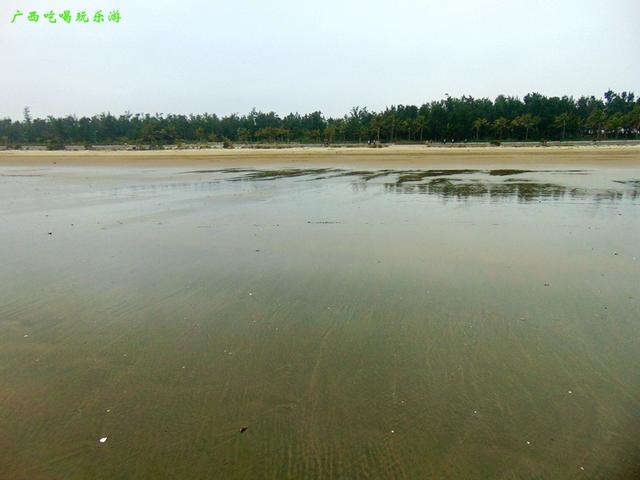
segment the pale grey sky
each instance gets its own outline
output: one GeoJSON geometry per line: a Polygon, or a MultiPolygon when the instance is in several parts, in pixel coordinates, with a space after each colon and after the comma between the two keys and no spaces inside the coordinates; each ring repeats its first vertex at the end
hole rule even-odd
{"type": "Polygon", "coordinates": [[[284,113],[320,110],[332,115],[345,113],[356,104],[377,109],[393,104],[418,104],[443,97],[445,93],[493,98],[501,93],[521,96],[533,90],[548,95],[601,95],[606,89],[640,91],[640,0],[632,0],[330,0],[247,0],[236,2],[217,0],[98,0],[4,0],[0,6],[0,117],[21,118],[23,106],[29,105],[34,116],[134,112],[246,114],[252,107],[284,113]],[[123,19],[121,24],[47,24],[42,17],[38,23],[27,23],[26,12],[52,10],[120,10],[123,19]],[[10,24],[14,11],[21,10],[26,15],[10,24]]]}

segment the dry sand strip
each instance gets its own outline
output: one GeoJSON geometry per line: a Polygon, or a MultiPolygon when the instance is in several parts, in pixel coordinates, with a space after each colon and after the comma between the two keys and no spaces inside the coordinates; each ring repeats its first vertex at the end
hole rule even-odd
{"type": "Polygon", "coordinates": [[[55,151],[0,151],[0,166],[44,166],[49,165],[70,166],[167,167],[224,168],[237,167],[260,167],[299,168],[322,167],[391,168],[424,168],[469,166],[480,167],[503,166],[524,166],[531,168],[538,166],[574,166],[595,165],[611,167],[640,167],[640,146],[507,147],[465,148],[421,147],[391,147],[381,149],[361,148],[301,148],[262,150],[258,149],[158,151],[100,151],[63,152],[55,151]]]}

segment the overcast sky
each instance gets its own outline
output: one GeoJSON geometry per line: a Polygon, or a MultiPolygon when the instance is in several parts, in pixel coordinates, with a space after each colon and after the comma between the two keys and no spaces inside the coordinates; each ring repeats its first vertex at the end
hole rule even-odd
{"type": "Polygon", "coordinates": [[[315,0],[188,0],[182,1],[148,0],[2,0],[0,11],[0,117],[21,118],[24,105],[30,105],[33,116],[135,112],[244,114],[254,107],[279,113],[321,111],[333,115],[346,113],[354,104],[377,109],[393,104],[419,104],[442,97],[446,94],[493,98],[501,93],[521,96],[533,90],[547,95],[602,95],[606,89],[640,91],[640,0],[315,0]],[[29,11],[94,11],[119,9],[123,19],[120,24],[46,23],[46,18],[32,24],[25,19],[29,11]],[[10,23],[16,9],[26,14],[10,23]]]}

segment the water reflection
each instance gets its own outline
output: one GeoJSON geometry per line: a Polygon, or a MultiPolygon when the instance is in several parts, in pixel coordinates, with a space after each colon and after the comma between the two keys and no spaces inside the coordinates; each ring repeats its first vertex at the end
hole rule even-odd
{"type": "MultiPolygon", "coordinates": [[[[585,200],[597,202],[615,202],[625,200],[636,201],[640,196],[640,179],[630,179],[624,180],[598,177],[592,172],[585,170],[455,169],[399,170],[388,169],[376,170],[350,170],[335,168],[310,168],[262,169],[229,168],[223,169],[188,171],[180,174],[215,175],[214,179],[208,177],[187,181],[134,185],[113,189],[112,195],[127,194],[156,193],[167,191],[221,191],[232,183],[281,181],[290,179],[299,182],[335,182],[341,179],[348,179],[353,192],[364,192],[370,187],[389,194],[415,194],[436,196],[444,199],[461,200],[480,198],[507,200],[512,199],[525,202],[549,200],[585,200]],[[577,182],[575,175],[581,175],[581,181],[577,182]]],[[[285,182],[277,184],[277,188],[290,188],[294,185],[285,182]]]]}
{"type": "Polygon", "coordinates": [[[467,199],[473,197],[484,197],[504,199],[509,198],[515,198],[526,201],[532,201],[547,198],[557,200],[561,199],[567,195],[572,198],[583,198],[589,194],[586,190],[575,188],[569,188],[558,184],[525,182],[494,183],[484,182],[456,182],[455,179],[441,178],[417,184],[388,183],[384,185],[386,192],[391,193],[409,194],[413,193],[437,195],[449,198],[467,199]]]}
{"type": "Polygon", "coordinates": [[[348,170],[332,168],[320,168],[304,169],[289,168],[285,169],[226,169],[183,172],[196,174],[213,173],[221,175],[222,181],[241,182],[269,181],[293,178],[302,181],[322,181],[341,178],[349,178],[354,192],[366,191],[368,185],[382,189],[385,193],[433,195],[447,199],[459,199],[464,200],[472,198],[513,199],[526,202],[546,200],[578,199],[599,202],[606,201],[637,200],[640,192],[640,180],[607,180],[605,187],[583,182],[579,185],[571,184],[570,177],[576,175],[587,176],[591,173],[586,170],[542,170],[498,169],[482,170],[478,169],[376,170],[348,170]]]}

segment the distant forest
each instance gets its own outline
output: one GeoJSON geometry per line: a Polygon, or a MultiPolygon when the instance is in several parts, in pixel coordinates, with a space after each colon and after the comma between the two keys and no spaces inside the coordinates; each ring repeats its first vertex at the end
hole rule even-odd
{"type": "Polygon", "coordinates": [[[273,112],[266,113],[254,110],[245,115],[234,114],[221,117],[214,114],[183,115],[167,114],[125,114],[117,116],[107,113],[86,117],[67,116],[63,117],[32,118],[29,108],[25,107],[23,120],[0,119],[0,144],[15,148],[24,145],[45,145],[50,149],[62,148],[66,145],[102,145],[119,144],[161,146],[211,142],[239,143],[344,143],[393,142],[397,143],[483,141],[528,141],[604,139],[635,139],[640,137],[640,100],[632,93],[607,91],[602,98],[591,97],[547,97],[538,93],[531,93],[522,98],[501,95],[492,101],[486,98],[477,99],[470,96],[450,97],[418,106],[410,105],[391,106],[379,112],[371,111],[364,107],[354,107],[348,114],[338,118],[325,117],[320,111],[304,114],[292,113],[282,117],[273,112]]]}

